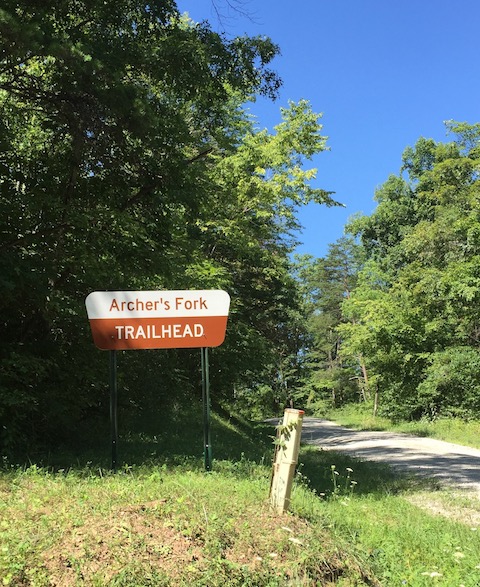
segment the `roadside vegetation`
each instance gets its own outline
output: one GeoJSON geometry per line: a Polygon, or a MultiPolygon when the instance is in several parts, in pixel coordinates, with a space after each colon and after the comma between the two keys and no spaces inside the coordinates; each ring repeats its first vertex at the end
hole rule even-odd
{"type": "MultiPolygon", "coordinates": [[[[356,552],[341,541],[333,540],[315,508],[316,497],[304,482],[296,486],[292,513],[280,517],[269,508],[268,499],[274,431],[271,426],[249,424],[245,421],[213,417],[212,436],[215,457],[213,471],[208,473],[203,470],[201,410],[193,408],[167,421],[159,414],[144,416],[139,427],[124,429],[119,448],[123,464],[115,474],[108,468],[108,442],[103,443],[107,452],[99,454],[102,436],[71,449],[45,455],[38,453],[26,464],[4,462],[0,477],[0,527],[2,538],[0,557],[0,577],[6,586],[147,585],[245,585],[328,584],[343,576],[349,585],[369,576],[368,566],[356,552]]],[[[108,423],[105,432],[108,439],[108,423]]]]}
{"type": "Polygon", "coordinates": [[[142,427],[123,432],[120,445],[122,465],[116,474],[108,469],[108,455],[99,452],[101,436],[89,447],[37,456],[27,464],[4,461],[0,477],[0,576],[3,584],[10,587],[190,585],[194,586],[371,585],[477,585],[480,575],[480,504],[475,498],[442,490],[427,481],[396,476],[387,466],[357,461],[339,454],[303,446],[300,455],[289,514],[277,515],[269,508],[268,495],[273,450],[271,426],[214,416],[212,433],[215,458],[212,473],[203,470],[200,412],[193,409],[169,422],[151,414],[142,427]]]}
{"type": "Polygon", "coordinates": [[[449,121],[446,126],[453,139],[445,144],[423,138],[403,153],[399,175],[390,177],[376,192],[377,207],[371,216],[354,217],[324,258],[294,257],[300,229],[297,210],[305,204],[338,205],[329,186],[319,187],[312,159],[329,149],[320,119],[307,100],[283,105],[274,130],[260,130],[247,107],[259,97],[276,98],[282,81],[270,65],[281,50],[268,36],[231,38],[180,13],[174,0],[162,2],[84,0],[4,0],[0,14],[0,330],[0,585],[8,587],[279,586],[283,585],[472,586],[480,585],[479,505],[471,496],[449,492],[421,480],[397,477],[387,468],[308,448],[302,449],[289,515],[277,516],[267,506],[272,452],[271,427],[255,424],[293,404],[351,425],[375,428],[389,427],[479,446],[480,388],[480,125],[449,121]],[[93,345],[83,301],[93,291],[223,289],[232,297],[225,344],[212,350],[209,363],[213,405],[213,472],[203,472],[199,357],[198,349],[121,352],[118,358],[120,447],[118,473],[109,471],[108,359],[93,345]]]}

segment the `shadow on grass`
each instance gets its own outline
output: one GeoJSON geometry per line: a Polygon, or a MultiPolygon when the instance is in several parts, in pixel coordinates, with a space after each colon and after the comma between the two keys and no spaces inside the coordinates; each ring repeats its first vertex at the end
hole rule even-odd
{"type": "MultiPolygon", "coordinates": [[[[172,420],[168,426],[151,430],[129,431],[124,434],[119,448],[122,452],[122,460],[132,464],[140,464],[146,461],[156,461],[175,464],[186,460],[197,461],[203,465],[204,451],[204,437],[203,418],[200,412],[198,418],[178,419],[172,420]]],[[[212,413],[210,430],[212,455],[214,460],[228,460],[235,461],[246,459],[257,462],[264,461],[269,451],[273,454],[273,448],[272,441],[268,439],[269,428],[259,424],[251,424],[246,428],[233,417],[228,421],[212,413]]]]}
{"type": "MultiPolygon", "coordinates": [[[[204,426],[201,402],[187,407],[183,406],[165,413],[153,410],[141,411],[132,416],[118,419],[117,469],[121,470],[133,466],[185,466],[193,470],[204,470],[204,426]]],[[[112,464],[112,446],[109,420],[103,420],[78,429],[69,444],[47,447],[30,447],[28,454],[18,454],[8,460],[8,466],[27,468],[33,465],[53,470],[82,470],[86,468],[110,469],[112,464]]],[[[214,467],[216,461],[270,463],[273,456],[272,429],[268,424],[248,422],[223,410],[211,413],[211,425],[210,434],[214,467]]]]}
{"type": "Polygon", "coordinates": [[[307,484],[319,494],[332,494],[336,485],[344,494],[353,491],[356,495],[377,494],[395,494],[414,489],[427,488],[432,489],[438,486],[434,481],[398,473],[386,464],[369,461],[362,461],[338,452],[322,450],[312,446],[303,446],[300,452],[298,469],[302,476],[306,478],[307,484]],[[353,480],[354,486],[350,485],[353,480]]]}
{"type": "MultiPolygon", "coordinates": [[[[179,467],[199,471],[204,470],[204,438],[202,406],[200,402],[187,407],[182,406],[167,413],[153,410],[139,411],[134,415],[119,421],[119,433],[117,469],[121,471],[133,467],[179,467]]],[[[428,481],[400,476],[386,465],[372,462],[363,462],[339,453],[319,449],[312,446],[302,446],[298,466],[299,478],[318,493],[330,494],[333,490],[332,464],[339,475],[337,481],[341,487],[348,479],[347,469],[353,469],[349,479],[356,482],[355,494],[396,493],[419,487],[431,486],[428,481]]],[[[222,409],[211,414],[211,438],[213,461],[213,470],[232,470],[245,477],[254,474],[252,465],[264,465],[270,469],[274,453],[273,436],[276,430],[272,424],[246,421],[222,409]]],[[[34,446],[28,455],[20,455],[7,465],[23,468],[33,465],[52,470],[93,470],[106,471],[111,468],[111,452],[110,423],[106,419],[78,430],[75,442],[67,446],[52,447],[48,450],[35,450],[34,446]]]]}

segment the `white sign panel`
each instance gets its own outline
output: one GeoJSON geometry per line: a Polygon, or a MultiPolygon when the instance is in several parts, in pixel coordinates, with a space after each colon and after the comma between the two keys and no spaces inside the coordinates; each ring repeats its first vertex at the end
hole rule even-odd
{"type": "Polygon", "coordinates": [[[173,291],[100,291],[89,294],[85,302],[95,344],[100,348],[106,350],[213,347],[221,345],[225,337],[230,300],[229,294],[221,290],[175,290],[173,291]]]}

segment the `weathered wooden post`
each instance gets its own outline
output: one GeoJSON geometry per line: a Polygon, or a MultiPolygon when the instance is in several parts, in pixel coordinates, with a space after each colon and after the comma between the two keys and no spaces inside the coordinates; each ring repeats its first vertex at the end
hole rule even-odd
{"type": "Polygon", "coordinates": [[[287,511],[289,507],[294,474],[298,458],[303,420],[304,411],[293,409],[285,409],[283,423],[277,426],[277,433],[276,446],[270,492],[270,502],[273,508],[279,513],[283,513],[287,511]]]}

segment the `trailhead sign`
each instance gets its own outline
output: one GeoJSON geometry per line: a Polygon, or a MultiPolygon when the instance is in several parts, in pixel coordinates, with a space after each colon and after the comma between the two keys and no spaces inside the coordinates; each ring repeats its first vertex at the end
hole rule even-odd
{"type": "Polygon", "coordinates": [[[85,303],[95,345],[102,350],[156,349],[167,348],[202,348],[221,346],[225,338],[230,301],[228,293],[222,290],[178,290],[176,291],[99,291],[90,293],[87,297],[85,303]]]}

